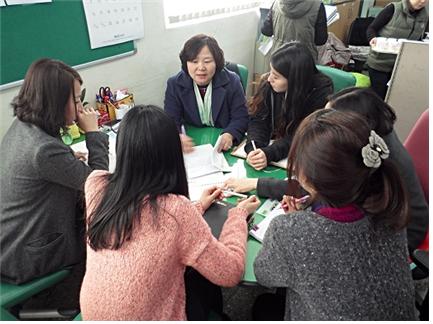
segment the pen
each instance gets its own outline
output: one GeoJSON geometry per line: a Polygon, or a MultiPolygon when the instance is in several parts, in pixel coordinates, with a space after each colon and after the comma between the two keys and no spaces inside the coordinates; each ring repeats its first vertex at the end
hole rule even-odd
{"type": "Polygon", "coordinates": [[[235,196],[241,198],[247,198],[248,196],[244,194],[239,193],[229,190],[224,190],[222,191],[224,195],[231,196],[235,196]]]}
{"type": "Polygon", "coordinates": [[[296,202],[302,204],[306,202],[310,197],[310,195],[306,195],[298,199],[296,199],[296,202]]]}
{"type": "Polygon", "coordinates": [[[254,150],[257,150],[257,148],[253,139],[251,142],[252,145],[254,150]]]}
{"type": "Polygon", "coordinates": [[[184,125],[181,125],[181,133],[184,135],[186,135],[186,131],[184,125]]]}

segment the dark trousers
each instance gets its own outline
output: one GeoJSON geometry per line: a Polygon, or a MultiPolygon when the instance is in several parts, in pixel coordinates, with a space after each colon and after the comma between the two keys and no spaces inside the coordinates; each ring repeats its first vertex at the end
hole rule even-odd
{"type": "Polygon", "coordinates": [[[28,300],[22,305],[24,309],[40,310],[44,309],[59,309],[80,310],[79,301],[80,290],[85,271],[85,261],[81,262],[81,263],[71,267],[71,274],[55,285],[39,293],[28,300]]]}
{"type": "Polygon", "coordinates": [[[286,292],[286,288],[278,288],[276,293],[267,293],[259,295],[254,302],[252,310],[252,319],[256,321],[283,321],[284,319],[285,312],[286,292]]]}
{"type": "Polygon", "coordinates": [[[184,276],[185,280],[186,300],[186,312],[187,320],[208,320],[211,312],[221,315],[223,312],[223,302],[221,288],[203,277],[199,272],[192,268],[187,267],[184,276]]]}
{"type": "Polygon", "coordinates": [[[369,67],[368,70],[372,89],[384,100],[388,89],[387,85],[391,77],[392,72],[383,72],[373,69],[369,67]]]}

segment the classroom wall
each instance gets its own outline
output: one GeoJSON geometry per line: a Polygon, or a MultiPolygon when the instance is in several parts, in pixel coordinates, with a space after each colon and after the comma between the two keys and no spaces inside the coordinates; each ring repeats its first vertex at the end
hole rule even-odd
{"type": "MultiPolygon", "coordinates": [[[[142,4],[144,23],[144,38],[135,42],[137,49],[137,54],[110,62],[78,70],[84,81],[84,86],[87,90],[86,100],[94,104],[95,97],[100,85],[108,85],[113,89],[126,87],[133,93],[136,103],[163,105],[166,82],[169,77],[177,73],[180,69],[180,62],[178,55],[184,42],[190,37],[198,33],[205,33],[215,37],[224,51],[226,60],[246,65],[250,72],[249,79],[250,81],[253,69],[255,43],[259,18],[258,10],[196,24],[170,29],[165,28],[163,5],[163,0],[145,0],[142,4]]],[[[19,87],[0,91],[0,107],[1,111],[0,126],[0,140],[8,129],[13,119],[10,103],[13,97],[17,95],[19,87]]]]}

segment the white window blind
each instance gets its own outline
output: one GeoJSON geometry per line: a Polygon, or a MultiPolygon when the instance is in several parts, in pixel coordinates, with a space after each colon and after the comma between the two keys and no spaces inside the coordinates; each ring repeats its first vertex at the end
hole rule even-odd
{"type": "Polygon", "coordinates": [[[221,0],[217,1],[213,0],[186,0],[182,1],[178,0],[164,0],[164,12],[167,26],[180,23],[191,22],[208,17],[226,15],[258,7],[262,1],[246,0],[221,0]]]}

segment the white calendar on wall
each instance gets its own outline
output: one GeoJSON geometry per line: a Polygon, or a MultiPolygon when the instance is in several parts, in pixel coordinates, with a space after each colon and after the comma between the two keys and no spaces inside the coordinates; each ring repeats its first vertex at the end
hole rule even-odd
{"type": "Polygon", "coordinates": [[[141,0],[82,0],[88,28],[90,43],[92,49],[121,43],[141,38],[144,36],[144,31],[142,9],[142,4],[141,0]]]}

